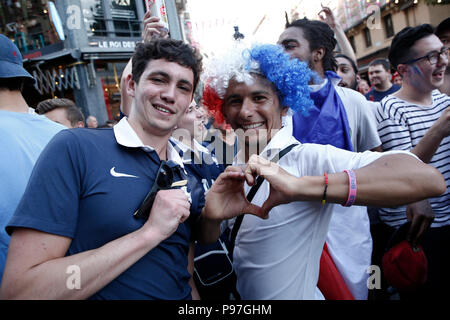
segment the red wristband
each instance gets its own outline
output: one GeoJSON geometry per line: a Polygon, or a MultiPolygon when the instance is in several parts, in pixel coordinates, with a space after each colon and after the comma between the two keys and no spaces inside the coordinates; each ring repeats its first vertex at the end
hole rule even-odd
{"type": "Polygon", "coordinates": [[[325,184],[324,191],[322,199],[322,205],[324,205],[326,201],[326,195],[328,184],[328,175],[326,171],[324,174],[325,180],[325,184]]]}
{"type": "Polygon", "coordinates": [[[348,198],[345,204],[343,204],[343,206],[348,207],[352,206],[354,203],[356,199],[357,188],[356,177],[354,171],[350,170],[344,170],[344,172],[348,175],[349,183],[349,189],[348,198]]]}

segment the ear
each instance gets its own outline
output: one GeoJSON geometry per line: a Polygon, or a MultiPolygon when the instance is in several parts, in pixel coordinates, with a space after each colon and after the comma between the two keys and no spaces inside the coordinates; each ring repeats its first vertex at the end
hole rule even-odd
{"type": "Polygon", "coordinates": [[[399,64],[397,67],[397,69],[398,73],[402,76],[400,77],[405,77],[407,75],[408,71],[408,65],[406,64],[399,64]]]}
{"type": "Polygon", "coordinates": [[[286,116],[289,109],[289,107],[282,107],[281,114],[281,116],[286,116]]]}
{"type": "Polygon", "coordinates": [[[314,62],[316,63],[322,60],[325,54],[325,48],[321,48],[323,47],[316,49],[312,52],[312,57],[314,62]]]}
{"type": "Polygon", "coordinates": [[[358,73],[356,76],[356,80],[358,83],[361,79],[360,75],[358,73]]]}
{"type": "Polygon", "coordinates": [[[132,75],[130,74],[126,77],[125,81],[126,89],[126,93],[130,96],[134,98],[135,96],[135,90],[136,84],[134,80],[132,79],[132,75]]]}

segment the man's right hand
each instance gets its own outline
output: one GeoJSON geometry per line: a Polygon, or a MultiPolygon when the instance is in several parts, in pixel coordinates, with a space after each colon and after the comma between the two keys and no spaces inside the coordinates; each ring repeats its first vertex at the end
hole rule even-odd
{"type": "Polygon", "coordinates": [[[318,14],[320,21],[321,21],[329,25],[331,29],[335,30],[338,27],[340,27],[339,23],[336,20],[331,9],[322,5],[322,9],[318,14]],[[326,16],[322,16],[322,12],[324,15],[326,16]]]}
{"type": "Polygon", "coordinates": [[[162,241],[170,237],[177,229],[179,225],[188,219],[190,212],[190,203],[186,194],[182,189],[171,189],[169,190],[161,190],[157,193],[148,219],[144,227],[154,230],[161,242],[162,241]]]}
{"type": "Polygon", "coordinates": [[[158,21],[160,21],[159,17],[154,16],[150,16],[150,11],[147,11],[144,17],[143,22],[142,38],[144,42],[148,42],[152,40],[152,38],[157,37],[165,38],[169,36],[167,32],[162,29],[164,29],[164,25],[158,21]]]}
{"type": "Polygon", "coordinates": [[[432,127],[435,127],[436,129],[442,137],[442,139],[450,135],[450,107],[447,107],[443,112],[440,118],[434,123],[432,127]]]}
{"type": "Polygon", "coordinates": [[[434,219],[434,213],[428,200],[427,199],[415,203],[409,204],[406,211],[407,219],[412,222],[408,232],[407,239],[415,248],[418,245],[420,240],[424,233],[428,230],[432,223],[434,219]]]}
{"type": "Polygon", "coordinates": [[[267,217],[266,213],[262,212],[261,208],[249,202],[246,198],[244,191],[245,176],[241,168],[237,167],[229,166],[223,173],[219,175],[212,186],[208,191],[206,197],[206,201],[204,209],[204,214],[205,218],[216,221],[233,218],[241,214],[252,214],[263,218],[267,217]]]}

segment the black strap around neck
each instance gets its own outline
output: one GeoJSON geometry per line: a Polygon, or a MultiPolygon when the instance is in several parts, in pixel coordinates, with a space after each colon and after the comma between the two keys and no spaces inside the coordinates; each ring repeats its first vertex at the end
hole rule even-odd
{"type": "MultiPolygon", "coordinates": [[[[230,256],[233,257],[233,252],[234,250],[236,237],[243,220],[245,213],[236,218],[233,228],[230,235],[230,256]]],[[[246,197],[249,202],[251,202],[262,184],[264,180],[264,178],[260,176],[257,177],[255,185],[251,188],[246,197]]],[[[281,159],[285,155],[290,152],[292,148],[299,144],[295,143],[290,145],[279,152],[278,156],[274,156],[271,161],[277,161],[281,159]]]]}

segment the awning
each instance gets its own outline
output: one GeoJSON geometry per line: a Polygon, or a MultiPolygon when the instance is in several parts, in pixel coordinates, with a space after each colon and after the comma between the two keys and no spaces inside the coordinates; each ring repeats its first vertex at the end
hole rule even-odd
{"type": "Polygon", "coordinates": [[[112,60],[114,61],[119,60],[129,60],[134,52],[86,52],[82,54],[82,60],[112,60]]]}
{"type": "Polygon", "coordinates": [[[75,49],[68,49],[64,48],[64,49],[59,51],[48,54],[41,56],[29,59],[26,60],[30,62],[43,61],[48,61],[71,55],[72,58],[77,59],[80,57],[80,51],[75,49]]]}

